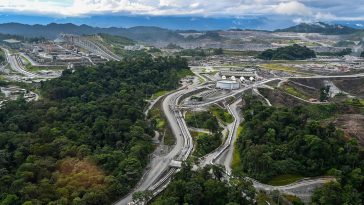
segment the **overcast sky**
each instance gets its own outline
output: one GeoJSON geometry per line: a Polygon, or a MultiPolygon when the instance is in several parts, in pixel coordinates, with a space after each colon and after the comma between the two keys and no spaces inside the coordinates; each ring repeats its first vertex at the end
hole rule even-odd
{"type": "Polygon", "coordinates": [[[85,16],[108,13],[155,15],[186,15],[209,16],[228,16],[251,15],[274,15],[295,16],[296,20],[334,20],[364,20],[364,0],[210,0],[212,1],[204,0],[0,0],[0,11],[4,12],[31,13],[54,16],[85,16]]]}
{"type": "Polygon", "coordinates": [[[5,14],[38,15],[56,18],[69,17],[89,17],[95,15],[128,15],[171,16],[222,17],[236,17],[236,18],[249,16],[253,17],[258,16],[275,16],[280,18],[284,18],[295,23],[319,21],[364,21],[364,0],[0,0],[0,13],[5,14]]]}

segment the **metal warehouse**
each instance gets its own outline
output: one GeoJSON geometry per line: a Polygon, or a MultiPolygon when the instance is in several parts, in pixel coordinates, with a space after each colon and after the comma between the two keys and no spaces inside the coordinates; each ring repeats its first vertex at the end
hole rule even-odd
{"type": "Polygon", "coordinates": [[[216,84],[216,88],[220,89],[233,90],[238,89],[240,88],[240,84],[238,82],[234,81],[222,80],[224,81],[218,81],[216,84]]]}

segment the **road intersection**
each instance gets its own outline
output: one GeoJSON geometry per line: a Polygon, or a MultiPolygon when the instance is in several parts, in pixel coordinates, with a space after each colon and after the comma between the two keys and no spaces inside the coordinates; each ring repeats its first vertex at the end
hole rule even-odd
{"type": "MultiPolygon", "coordinates": [[[[345,78],[364,77],[364,74],[356,74],[354,75],[322,76],[305,76],[274,78],[268,79],[253,83],[236,91],[232,91],[230,94],[214,100],[195,105],[187,106],[179,106],[179,99],[201,87],[201,84],[195,83],[191,85],[172,93],[167,94],[164,98],[162,104],[162,109],[165,115],[173,133],[176,138],[176,144],[170,153],[164,157],[152,160],[152,166],[136,189],[133,192],[137,191],[150,190],[156,195],[162,191],[166,187],[170,180],[172,175],[180,169],[169,165],[172,160],[185,161],[191,153],[193,148],[192,138],[185,122],[182,116],[181,109],[186,109],[209,106],[216,103],[225,101],[228,98],[241,95],[244,92],[266,84],[273,81],[281,81],[289,79],[318,79],[341,78],[345,78]]],[[[200,167],[210,164],[222,164],[226,169],[228,174],[231,174],[231,165],[234,149],[234,144],[236,140],[238,127],[242,120],[239,114],[238,105],[242,100],[239,99],[231,104],[226,106],[228,111],[234,118],[234,122],[227,126],[229,130],[229,135],[226,141],[216,150],[200,159],[200,167]]],[[[323,177],[324,178],[307,179],[285,186],[277,187],[263,184],[253,179],[251,179],[256,189],[268,191],[277,190],[287,193],[293,193],[303,198],[307,197],[307,193],[302,191],[302,189],[312,191],[311,187],[316,187],[333,180],[333,178],[323,177]]],[[[129,196],[115,204],[121,205],[130,203],[132,200],[132,194],[127,195],[129,196]]],[[[200,74],[196,76],[210,82],[210,79],[203,78],[200,74]]]]}

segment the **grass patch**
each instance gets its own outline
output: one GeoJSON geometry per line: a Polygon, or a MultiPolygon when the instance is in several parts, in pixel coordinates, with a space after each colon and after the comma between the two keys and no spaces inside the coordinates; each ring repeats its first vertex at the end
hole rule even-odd
{"type": "Polygon", "coordinates": [[[199,76],[198,78],[200,83],[205,83],[207,81],[205,79],[199,76]]]}
{"type": "Polygon", "coordinates": [[[166,94],[170,92],[168,91],[158,91],[157,93],[153,94],[153,97],[152,95],[151,100],[154,100],[161,96],[165,95],[166,94]]]}
{"type": "MultiPolygon", "coordinates": [[[[239,153],[235,142],[234,147],[233,157],[231,165],[232,170],[239,170],[242,165],[241,156],[240,158],[240,153],[239,153]]],[[[243,126],[239,126],[237,132],[237,138],[239,137],[243,130],[243,126]]],[[[237,139],[236,140],[237,142],[237,139]]]]}
{"type": "Polygon", "coordinates": [[[309,100],[309,97],[305,95],[299,91],[295,88],[286,84],[283,86],[283,90],[290,94],[303,99],[305,100],[309,100]]]}
{"type": "Polygon", "coordinates": [[[280,186],[290,184],[299,180],[303,178],[303,177],[299,175],[289,174],[286,174],[282,175],[276,176],[267,182],[267,184],[275,186],[280,186]]]}
{"type": "Polygon", "coordinates": [[[30,72],[34,72],[46,70],[63,70],[67,67],[65,66],[46,66],[48,67],[42,66],[33,66],[30,61],[26,58],[20,55],[19,56],[22,60],[25,65],[24,66],[25,69],[30,72]]]}
{"type": "Polygon", "coordinates": [[[210,112],[211,111],[213,116],[217,117],[219,119],[225,124],[229,124],[233,122],[234,120],[233,116],[227,111],[225,110],[227,109],[223,109],[217,106],[213,106],[210,108],[210,112]]]}
{"type": "Polygon", "coordinates": [[[25,67],[26,69],[27,70],[33,72],[48,70],[52,70],[61,71],[67,68],[64,66],[51,66],[47,67],[39,66],[33,66],[30,64],[29,64],[25,67]]]}
{"type": "Polygon", "coordinates": [[[299,74],[308,75],[308,73],[298,71],[298,69],[294,67],[286,66],[279,64],[263,64],[262,67],[266,69],[277,71],[281,71],[290,73],[299,74]]]}

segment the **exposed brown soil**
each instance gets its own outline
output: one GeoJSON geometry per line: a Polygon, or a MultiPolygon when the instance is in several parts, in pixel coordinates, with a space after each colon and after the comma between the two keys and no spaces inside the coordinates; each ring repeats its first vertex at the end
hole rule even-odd
{"type": "Polygon", "coordinates": [[[289,81],[289,82],[286,84],[292,87],[300,93],[301,93],[306,96],[310,98],[313,98],[318,99],[320,96],[320,89],[318,89],[315,87],[309,88],[311,87],[306,87],[304,86],[305,84],[300,85],[300,84],[289,81]],[[316,88],[317,89],[312,89],[312,88],[316,88]]]}
{"type": "MultiPolygon", "coordinates": [[[[358,97],[359,98],[364,98],[364,78],[360,77],[358,78],[342,78],[328,79],[326,80],[331,80],[338,88],[350,94],[358,97]]],[[[294,79],[293,81],[309,86],[313,87],[319,90],[320,88],[324,87],[324,80],[322,79],[294,79]]]]}
{"type": "Polygon", "coordinates": [[[348,138],[355,138],[361,146],[364,146],[364,115],[360,114],[343,114],[345,115],[340,115],[334,122],[337,127],[343,130],[348,138]]]}
{"type": "Polygon", "coordinates": [[[278,90],[279,89],[272,90],[264,88],[259,88],[259,92],[269,100],[273,106],[288,107],[292,107],[304,104],[304,102],[292,97],[289,95],[283,92],[278,90]]]}
{"type": "Polygon", "coordinates": [[[319,90],[323,87],[324,87],[324,80],[320,79],[295,79],[291,80],[294,81],[298,83],[312,87],[313,87],[319,90]]]}
{"type": "Polygon", "coordinates": [[[333,82],[337,87],[346,92],[359,98],[364,98],[364,78],[353,78],[351,79],[345,79],[333,80],[333,82]]]}

